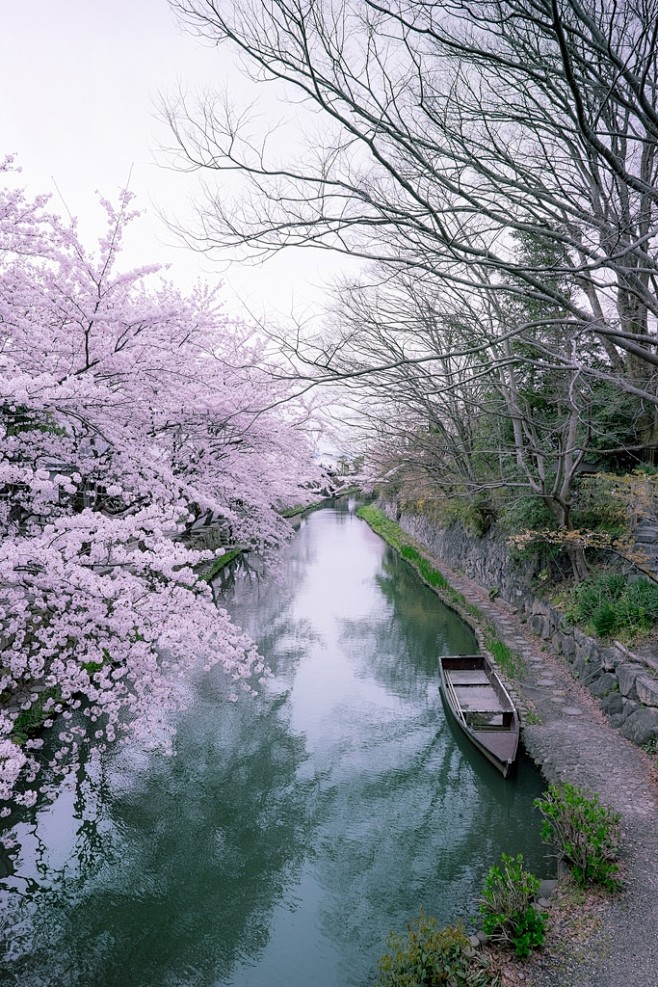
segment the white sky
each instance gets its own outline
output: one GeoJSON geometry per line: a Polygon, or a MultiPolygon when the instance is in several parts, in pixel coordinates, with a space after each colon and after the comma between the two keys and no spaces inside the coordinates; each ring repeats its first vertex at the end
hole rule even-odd
{"type": "Polygon", "coordinates": [[[288,314],[293,306],[299,314],[311,312],[322,304],[322,291],[315,287],[340,269],[340,261],[315,252],[282,254],[262,266],[224,266],[206,259],[182,246],[173,246],[174,238],[156,214],[158,207],[182,217],[195,192],[195,177],[167,171],[158,149],[169,141],[167,126],[156,117],[158,94],[176,91],[180,84],[191,89],[210,84],[235,90],[239,98],[242,84],[224,49],[216,50],[183,33],[166,0],[0,0],[0,61],[3,81],[0,102],[0,158],[14,152],[23,171],[21,182],[32,193],[51,192],[53,209],[64,211],[58,189],[72,214],[77,216],[88,245],[103,227],[94,190],[113,200],[131,172],[130,189],[137,194],[137,207],[146,210],[124,256],[126,265],[160,262],[172,263],[170,278],[183,287],[200,274],[209,280],[223,279],[227,289],[227,308],[237,314],[239,297],[259,318],[288,314]]]}

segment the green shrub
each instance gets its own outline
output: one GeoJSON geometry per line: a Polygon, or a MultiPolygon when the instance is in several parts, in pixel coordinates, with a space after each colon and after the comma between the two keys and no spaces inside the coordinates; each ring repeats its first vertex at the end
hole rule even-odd
{"type": "Polygon", "coordinates": [[[540,498],[529,495],[524,497],[509,498],[506,504],[502,507],[500,525],[504,531],[514,533],[526,529],[553,530],[556,526],[554,517],[540,498]]]}
{"type": "Polygon", "coordinates": [[[600,637],[604,637],[610,635],[617,629],[619,622],[617,613],[613,606],[608,601],[602,601],[592,615],[591,622],[596,633],[600,637]]]}
{"type": "Polygon", "coordinates": [[[658,622],[658,585],[644,578],[639,578],[628,583],[625,591],[621,596],[619,602],[619,613],[627,625],[631,626],[636,623],[643,623],[653,624],[658,622]]]}
{"type": "Polygon", "coordinates": [[[649,754],[653,756],[658,756],[658,737],[654,735],[644,746],[644,750],[649,754]]]}
{"type": "Polygon", "coordinates": [[[566,783],[559,786],[551,785],[546,793],[534,802],[543,817],[541,836],[544,841],[554,845],[561,856],[571,864],[573,880],[580,886],[596,883],[611,889],[618,887],[618,854],[620,823],[620,816],[600,804],[597,795],[588,796],[575,786],[566,783]]]}
{"type": "Polygon", "coordinates": [[[518,854],[516,858],[503,854],[501,865],[491,867],[487,876],[479,908],[484,918],[483,929],[493,940],[511,946],[518,958],[526,958],[533,948],[541,947],[545,939],[545,917],[532,906],[540,885],[539,879],[523,868],[523,854],[518,854]]]}
{"type": "Polygon", "coordinates": [[[601,573],[575,586],[566,611],[567,618],[571,621],[592,629],[601,637],[622,632],[632,635],[647,631],[658,622],[658,585],[644,578],[632,579],[618,573],[601,573]]]}
{"type": "Polygon", "coordinates": [[[461,926],[438,928],[434,918],[428,918],[421,912],[419,918],[408,925],[406,935],[390,934],[387,944],[388,950],[381,958],[378,965],[379,975],[373,987],[452,987],[497,987],[498,980],[489,970],[486,961],[474,950],[461,926]]]}
{"type": "Polygon", "coordinates": [[[628,532],[629,516],[627,499],[617,477],[596,474],[595,476],[582,477],[580,481],[577,500],[572,513],[572,523],[574,528],[607,533],[614,537],[618,537],[628,532]]]}

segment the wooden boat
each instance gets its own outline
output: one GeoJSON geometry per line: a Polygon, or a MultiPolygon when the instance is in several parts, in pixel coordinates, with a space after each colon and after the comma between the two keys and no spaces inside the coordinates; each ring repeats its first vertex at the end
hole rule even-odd
{"type": "Polygon", "coordinates": [[[439,667],[442,692],[446,703],[459,725],[468,737],[487,759],[507,777],[516,761],[519,738],[519,717],[511,697],[493,667],[484,655],[469,656],[439,656],[439,667]]]}

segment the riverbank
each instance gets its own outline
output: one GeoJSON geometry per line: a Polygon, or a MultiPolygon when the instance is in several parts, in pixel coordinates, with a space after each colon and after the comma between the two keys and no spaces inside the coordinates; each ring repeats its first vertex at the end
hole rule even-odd
{"type": "Polygon", "coordinates": [[[431,567],[450,587],[434,584],[435,593],[456,610],[484,636],[483,625],[491,625],[509,650],[520,656],[518,675],[511,683],[522,712],[524,745],[549,783],[567,781],[600,796],[601,802],[622,814],[624,891],[612,896],[590,895],[578,902],[559,895],[553,905],[553,930],[543,951],[522,967],[515,967],[509,983],[521,983],[528,987],[616,987],[623,982],[632,987],[658,987],[658,857],[656,853],[656,823],[658,819],[658,773],[655,759],[610,727],[594,699],[572,676],[564,660],[548,651],[511,606],[499,599],[491,599],[487,591],[472,580],[417,546],[431,567]]]}

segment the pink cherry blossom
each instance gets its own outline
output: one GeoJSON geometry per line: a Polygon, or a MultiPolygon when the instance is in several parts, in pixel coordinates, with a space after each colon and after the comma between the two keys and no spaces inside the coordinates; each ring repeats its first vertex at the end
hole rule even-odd
{"type": "Polygon", "coordinates": [[[121,273],[118,262],[124,228],[138,217],[126,192],[116,206],[102,199],[108,225],[95,253],[86,250],[73,226],[48,213],[45,197],[29,202],[20,190],[0,191],[0,643],[0,799],[32,804],[39,778],[38,741],[20,737],[21,711],[41,702],[59,740],[49,770],[61,770],[76,751],[81,721],[88,721],[87,741],[100,745],[126,733],[166,749],[171,740],[171,711],[180,706],[179,678],[191,667],[222,666],[233,690],[263,676],[264,667],[251,642],[215,604],[210,588],[196,576],[199,564],[213,559],[219,550],[207,548],[209,531],[221,531],[226,547],[240,546],[265,554],[289,534],[279,508],[301,501],[300,486],[315,478],[301,417],[288,401],[287,385],[266,364],[264,343],[251,328],[225,314],[219,291],[200,284],[185,296],[153,266],[121,273]]]}

